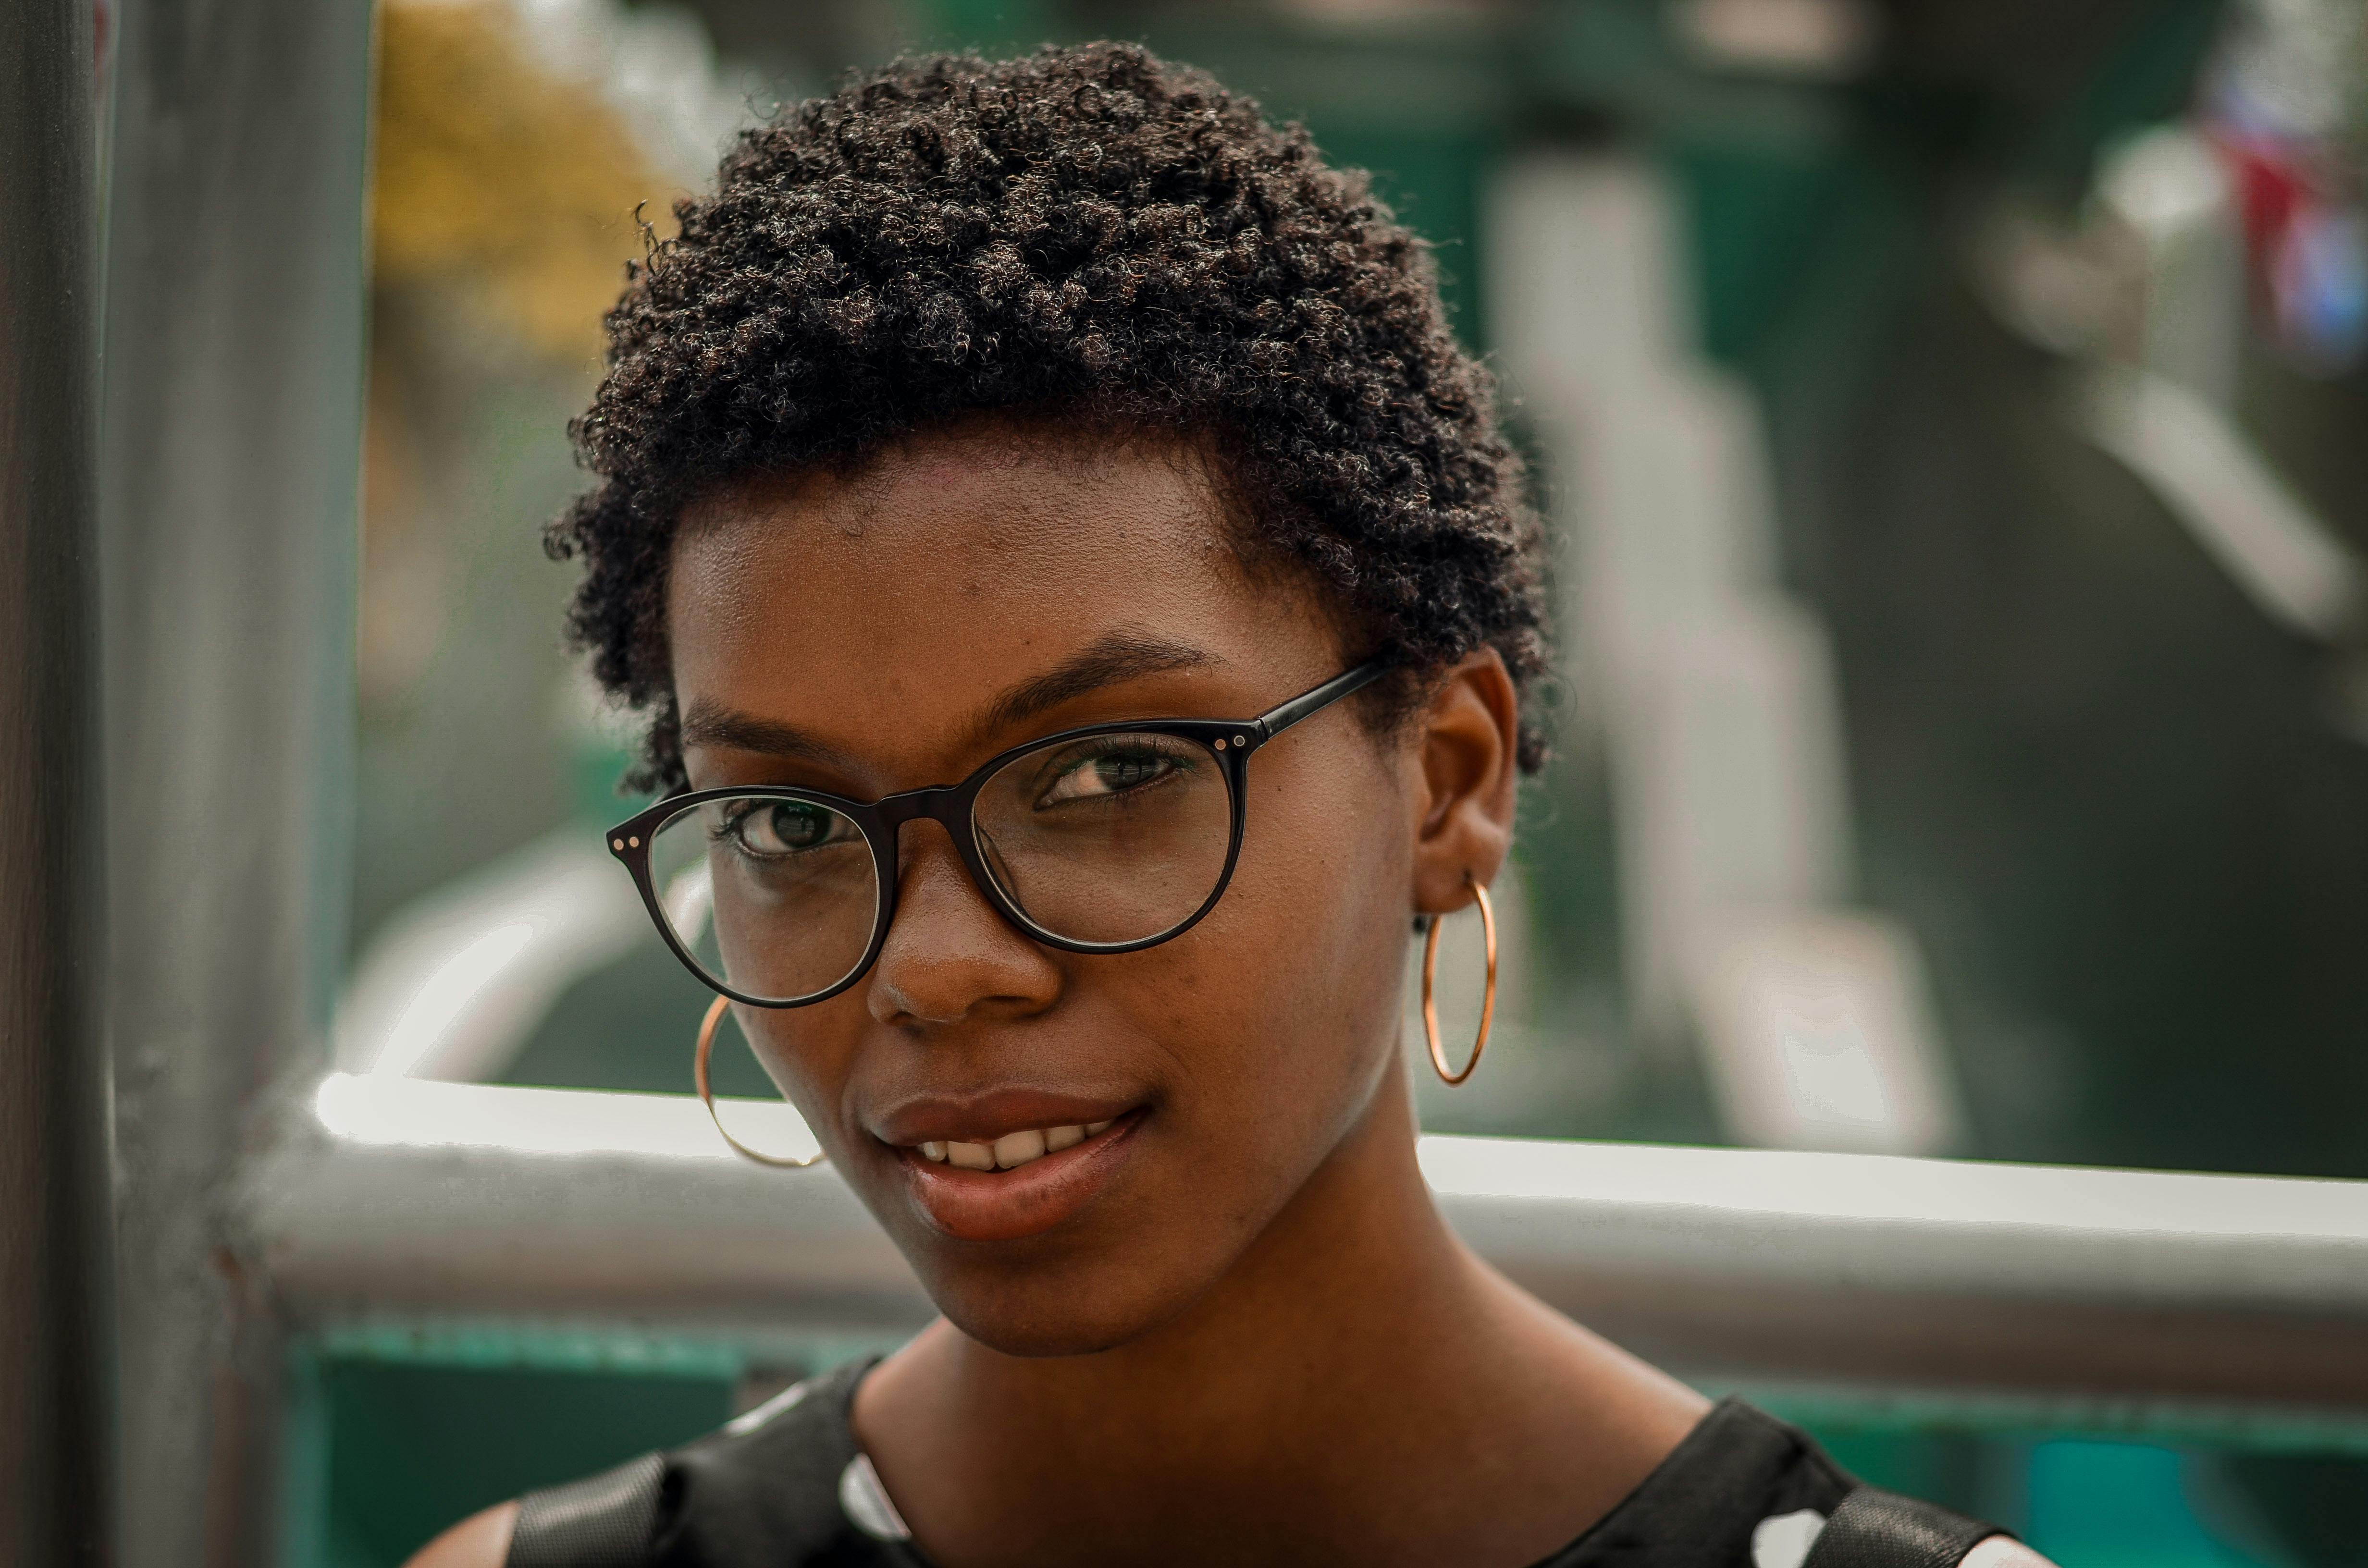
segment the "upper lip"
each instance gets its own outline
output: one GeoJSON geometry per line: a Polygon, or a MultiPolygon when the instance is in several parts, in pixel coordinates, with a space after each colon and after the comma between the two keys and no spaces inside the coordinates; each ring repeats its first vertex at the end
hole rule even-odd
{"type": "Polygon", "coordinates": [[[871,1123],[870,1129],[882,1142],[908,1148],[924,1142],[989,1142],[1016,1131],[1114,1120],[1133,1109],[1140,1100],[1017,1089],[1001,1089],[972,1095],[925,1094],[903,1100],[871,1123]]]}

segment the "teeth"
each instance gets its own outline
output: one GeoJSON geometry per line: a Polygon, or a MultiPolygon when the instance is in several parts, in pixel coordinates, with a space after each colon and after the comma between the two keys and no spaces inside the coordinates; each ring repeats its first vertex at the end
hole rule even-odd
{"type": "Polygon", "coordinates": [[[995,1161],[999,1168],[1009,1169],[1042,1157],[1046,1152],[1046,1141],[1042,1131],[1029,1130],[1009,1134],[997,1140],[993,1146],[995,1161]]]}
{"type": "Polygon", "coordinates": [[[1070,1124],[1042,1130],[1027,1130],[1008,1134],[989,1143],[957,1142],[924,1142],[916,1146],[923,1157],[934,1163],[949,1163],[959,1168],[980,1170],[1010,1169],[1072,1147],[1114,1125],[1114,1119],[1083,1125],[1070,1124]]]}

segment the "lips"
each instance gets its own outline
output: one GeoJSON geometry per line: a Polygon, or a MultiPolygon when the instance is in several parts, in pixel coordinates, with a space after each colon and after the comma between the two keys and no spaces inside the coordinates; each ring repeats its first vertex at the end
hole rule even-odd
{"type": "Polygon", "coordinates": [[[1077,1213],[1111,1180],[1125,1162],[1145,1113],[1133,1110],[1114,1117],[1016,1129],[989,1137],[980,1130],[968,1138],[920,1139],[893,1146],[916,1209],[933,1228],[956,1240],[980,1242],[1014,1240],[1052,1230],[1077,1213]]]}

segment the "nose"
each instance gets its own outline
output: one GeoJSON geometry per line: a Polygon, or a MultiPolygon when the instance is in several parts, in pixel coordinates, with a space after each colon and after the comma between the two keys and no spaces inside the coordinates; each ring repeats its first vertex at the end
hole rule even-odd
{"type": "Polygon", "coordinates": [[[926,819],[906,823],[899,835],[895,914],[867,983],[867,1003],[872,1017],[884,1024],[940,1027],[957,1024],[984,1012],[1025,1016],[1049,1007],[1059,994],[1063,972],[1053,952],[1023,935],[1001,915],[975,884],[943,824],[926,819]]]}

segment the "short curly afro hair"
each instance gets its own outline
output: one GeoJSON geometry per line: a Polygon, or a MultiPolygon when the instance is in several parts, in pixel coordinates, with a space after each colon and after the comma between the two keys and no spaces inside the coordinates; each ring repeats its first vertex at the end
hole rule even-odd
{"type": "MultiPolygon", "coordinates": [[[[679,233],[634,267],[611,314],[606,378],[571,433],[598,483],[548,528],[551,553],[585,563],[568,625],[601,684],[649,720],[632,789],[684,786],[664,611],[670,546],[687,503],[760,472],[854,462],[901,436],[984,412],[1171,431],[1211,449],[1241,523],[1244,555],[1293,562],[1340,617],[1343,639],[1401,666],[1374,711],[1403,714],[1429,673],[1486,645],[1497,649],[1524,694],[1543,667],[1540,530],[1517,458],[1497,430],[1490,377],[1452,338],[1427,247],[1372,197],[1365,176],[1327,167],[1301,127],[1270,125],[1253,102],[1133,45],[1095,42],[1004,62],[940,54],[897,61],[739,136],[711,198],[677,203],[679,233]]],[[[1543,755],[1535,725],[1524,723],[1520,761],[1533,770],[1543,755]]]]}

